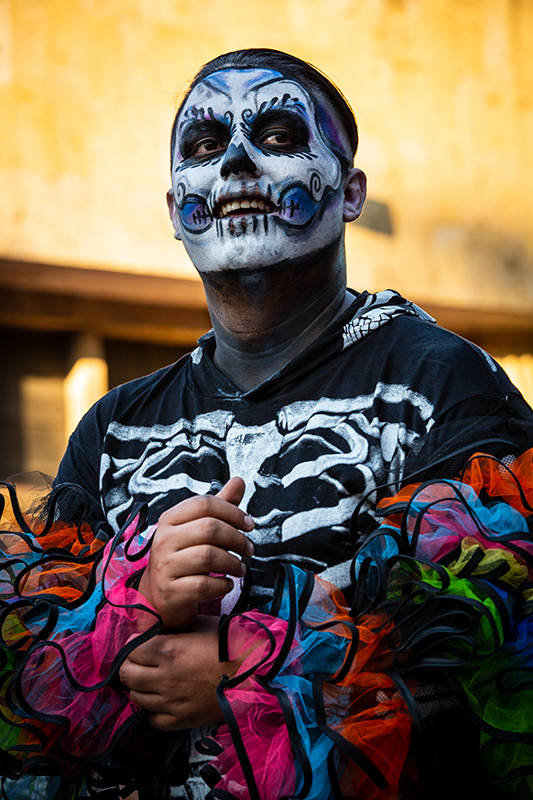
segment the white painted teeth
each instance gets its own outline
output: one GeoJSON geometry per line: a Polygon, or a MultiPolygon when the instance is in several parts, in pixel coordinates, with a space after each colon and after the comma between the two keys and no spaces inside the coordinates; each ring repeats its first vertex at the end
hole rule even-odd
{"type": "Polygon", "coordinates": [[[262,199],[248,198],[244,198],[240,200],[235,200],[222,204],[220,208],[220,217],[223,217],[229,214],[230,212],[242,209],[251,209],[249,208],[257,209],[262,212],[268,212],[267,204],[262,199]]]}

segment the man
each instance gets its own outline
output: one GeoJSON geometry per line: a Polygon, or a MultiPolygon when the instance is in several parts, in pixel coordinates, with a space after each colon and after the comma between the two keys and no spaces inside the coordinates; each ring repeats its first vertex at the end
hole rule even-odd
{"type": "MultiPolygon", "coordinates": [[[[225,54],[202,68],[176,115],[172,144],[172,187],[167,200],[176,238],[181,239],[204,284],[213,329],[192,354],[171,367],[114,390],[88,413],[71,439],[56,480],[80,483],[98,500],[108,521],[118,531],[135,501],[149,503],[149,523],[158,523],[147,568],[138,587],[161,615],[166,631],[132,652],[119,672],[132,700],[148,712],[152,727],[167,732],[218,724],[224,719],[214,691],[223,674],[233,675],[239,664],[218,661],[218,616],[195,616],[198,601],[218,602],[217,614],[231,610],[245,569],[251,570],[255,601],[271,596],[276,566],[283,559],[307,568],[350,592],[349,567],[354,552],[348,529],[355,507],[364,498],[362,521],[371,524],[373,508],[384,486],[395,486],[410,473],[453,475],[472,452],[483,449],[505,457],[525,450],[531,411],[491,358],[470,344],[436,327],[424,312],[391,291],[373,295],[347,292],[343,226],[360,215],[365,197],[365,176],[352,166],[357,144],[356,122],[342,95],[319,73],[304,62],[277,51],[251,50],[225,54]]],[[[189,779],[171,796],[200,798],[207,792],[193,749],[189,779]]]]}

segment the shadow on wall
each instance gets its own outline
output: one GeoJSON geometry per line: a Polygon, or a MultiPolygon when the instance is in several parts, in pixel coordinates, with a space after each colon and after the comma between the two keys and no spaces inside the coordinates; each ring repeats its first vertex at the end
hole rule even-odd
{"type": "Polygon", "coordinates": [[[512,303],[522,307],[533,302],[533,254],[521,236],[502,233],[483,225],[469,227],[454,226],[438,228],[434,233],[433,242],[437,250],[445,262],[452,265],[452,272],[459,280],[463,279],[470,294],[467,300],[475,303],[476,299],[494,307],[509,307],[512,303]]]}
{"type": "Polygon", "coordinates": [[[393,228],[389,206],[385,203],[368,198],[365,203],[361,216],[351,224],[366,228],[389,235],[393,235],[393,228]]]}

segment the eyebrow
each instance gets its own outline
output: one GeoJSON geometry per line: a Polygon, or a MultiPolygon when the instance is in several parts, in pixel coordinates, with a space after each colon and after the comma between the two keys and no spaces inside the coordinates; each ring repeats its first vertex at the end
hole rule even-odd
{"type": "Polygon", "coordinates": [[[207,78],[201,82],[206,85],[215,92],[219,94],[223,95],[229,99],[231,99],[231,93],[228,91],[226,91],[217,85],[207,78]]]}
{"type": "Polygon", "coordinates": [[[270,78],[267,80],[261,82],[255,86],[250,87],[247,93],[256,92],[265,87],[275,83],[292,83],[305,90],[305,87],[300,83],[294,79],[288,77],[282,76],[280,77],[270,78]]]}

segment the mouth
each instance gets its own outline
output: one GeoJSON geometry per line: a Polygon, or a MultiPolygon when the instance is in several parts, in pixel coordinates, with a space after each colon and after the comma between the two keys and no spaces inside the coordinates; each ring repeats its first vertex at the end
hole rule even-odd
{"type": "Polygon", "coordinates": [[[267,198],[247,195],[220,199],[215,206],[213,210],[213,216],[221,219],[230,216],[240,216],[248,214],[266,214],[271,213],[276,210],[275,204],[267,198]]]}

